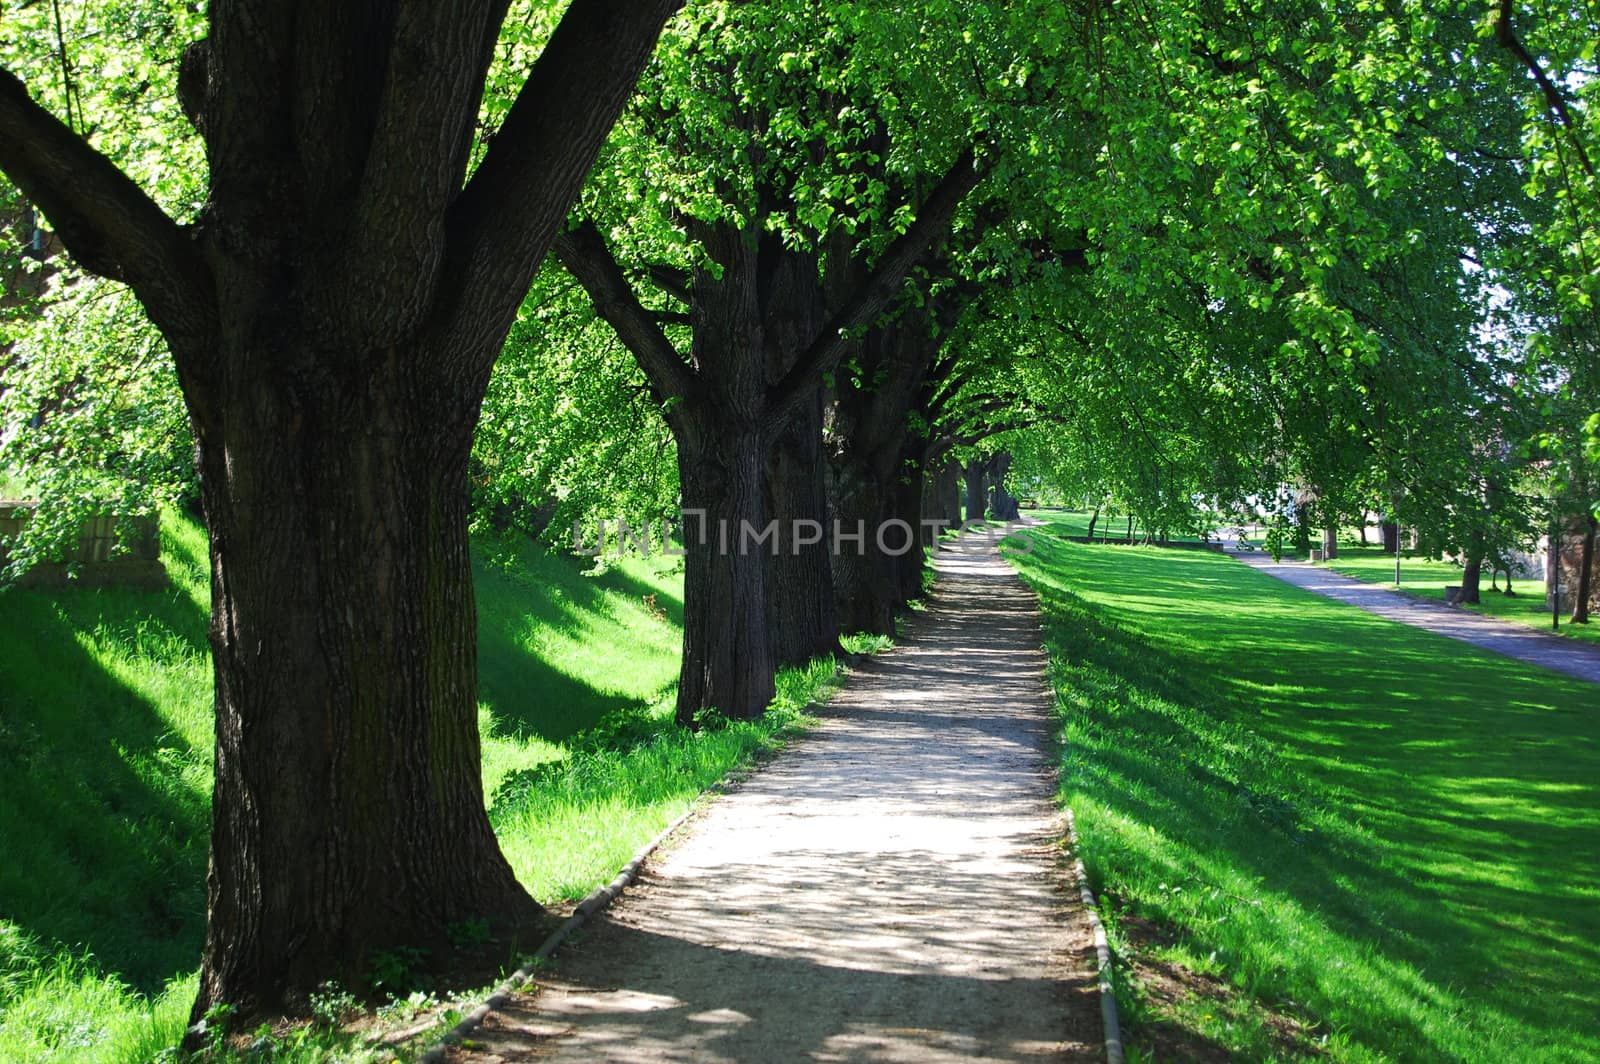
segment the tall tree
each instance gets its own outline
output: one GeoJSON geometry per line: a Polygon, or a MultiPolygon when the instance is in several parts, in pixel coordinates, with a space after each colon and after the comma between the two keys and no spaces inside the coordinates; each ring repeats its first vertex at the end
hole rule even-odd
{"type": "Polygon", "coordinates": [[[795,519],[822,520],[820,391],[865,329],[900,299],[906,277],[931,245],[949,231],[961,204],[995,161],[976,117],[1016,101],[985,99],[982,81],[933,42],[944,42],[967,58],[962,19],[1000,20],[997,4],[962,10],[931,2],[893,15],[854,4],[749,4],[715,12],[658,57],[659,78],[613,141],[623,180],[598,172],[587,216],[559,241],[557,253],[649,373],[677,442],[686,521],[685,645],[677,708],[684,722],[709,705],[732,717],[759,714],[770,699],[774,661],[824,651],[837,640],[832,613],[826,546],[805,555],[785,538],[795,519]],[[753,538],[778,520],[780,558],[770,558],[770,542],[753,538]]]}
{"type": "Polygon", "coordinates": [[[130,286],[168,342],[197,443],[202,501],[211,541],[217,742],[207,930],[195,1016],[224,1001],[246,1015],[305,1006],[308,993],[330,977],[356,983],[375,950],[402,944],[445,945],[447,925],[470,917],[518,923],[537,911],[500,854],[483,809],[476,724],[474,610],[466,536],[468,453],[487,377],[534,273],[678,0],[622,5],[576,0],[563,15],[469,178],[476,125],[506,0],[441,6],[394,0],[360,7],[269,0],[213,6],[207,36],[184,53],[179,102],[203,138],[210,177],[205,203],[193,225],[179,225],[75,130],[33,100],[16,76],[0,71],[0,166],[42,211],[82,267],[130,286]]]}

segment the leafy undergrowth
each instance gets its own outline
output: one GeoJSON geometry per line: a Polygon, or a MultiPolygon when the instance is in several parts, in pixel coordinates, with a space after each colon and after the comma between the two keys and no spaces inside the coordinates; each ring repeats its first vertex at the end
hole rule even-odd
{"type": "MultiPolygon", "coordinates": [[[[202,939],[211,771],[211,674],[206,638],[208,586],[205,536],[196,524],[170,516],[163,524],[163,558],[173,582],[168,590],[0,590],[0,850],[0,1059],[9,1064],[62,1061],[114,1064],[173,1057],[195,992],[193,967],[202,939]]],[[[509,541],[481,545],[476,568],[485,793],[506,854],[535,898],[557,906],[610,879],[632,854],[723,775],[774,748],[804,723],[803,706],[824,694],[837,672],[831,660],[780,675],[778,700],[765,719],[685,733],[670,722],[681,635],[681,577],[670,559],[620,561],[589,574],[574,560],[509,541]]],[[[352,1062],[409,1058],[406,1048],[369,1044],[366,1030],[346,1030],[345,991],[330,986],[323,1024],[260,1032],[255,1059],[352,1062]]],[[[427,967],[426,958],[395,957],[384,1026],[449,1024],[460,1007],[413,986],[410,969],[427,967]]]]}
{"type": "Polygon", "coordinates": [[[1600,812],[1597,701],[1593,687],[1386,621],[1291,588],[1229,559],[1200,552],[1086,546],[1036,534],[1033,553],[1013,559],[1041,597],[1063,729],[1062,801],[1074,810],[1091,883],[1102,898],[1118,959],[1118,987],[1133,1046],[1148,1059],[1573,1060],[1600,1058],[1600,812]]]}

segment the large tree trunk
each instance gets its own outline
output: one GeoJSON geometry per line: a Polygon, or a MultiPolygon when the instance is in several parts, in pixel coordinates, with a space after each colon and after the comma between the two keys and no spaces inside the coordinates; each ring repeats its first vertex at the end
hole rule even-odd
{"type": "Polygon", "coordinates": [[[897,608],[923,595],[923,576],[926,569],[926,549],[933,543],[932,526],[920,523],[925,476],[921,459],[922,445],[920,438],[907,438],[898,476],[894,479],[890,522],[898,521],[884,537],[888,542],[888,563],[894,572],[897,608]],[[909,537],[903,537],[907,525],[912,530],[909,537]],[[905,549],[900,549],[905,538],[905,549]]]}
{"type": "Polygon", "coordinates": [[[329,978],[357,985],[374,951],[400,945],[430,948],[429,966],[446,965],[447,923],[478,917],[505,928],[538,912],[499,854],[482,805],[477,724],[474,611],[465,527],[466,458],[488,374],[535,273],[678,0],[623,5],[573,0],[468,180],[483,87],[504,3],[322,5],[269,2],[212,5],[207,36],[185,54],[178,82],[183,110],[205,139],[210,187],[198,223],[181,228],[84,140],[31,101],[17,79],[0,72],[0,161],[86,269],[129,284],[167,340],[195,432],[211,549],[217,732],[207,931],[194,1018],[226,1001],[245,1022],[276,1009],[304,1010],[310,992],[329,978]]]}
{"type": "Polygon", "coordinates": [[[987,507],[984,481],[988,460],[975,458],[966,465],[963,472],[965,487],[965,500],[966,520],[972,522],[983,520],[987,512],[987,507]]]}
{"type": "Polygon", "coordinates": [[[892,484],[874,468],[869,456],[846,451],[831,462],[831,489],[835,518],[839,526],[839,547],[833,558],[836,599],[841,631],[895,635],[895,614],[900,604],[895,572],[875,545],[876,531],[884,522],[892,484]]]}
{"type": "MultiPolygon", "coordinates": [[[[838,548],[833,559],[836,597],[842,630],[893,636],[896,632],[896,614],[904,604],[903,573],[907,557],[923,558],[920,537],[922,495],[921,480],[907,476],[892,428],[868,418],[855,421],[855,434],[840,436],[842,445],[831,461],[830,487],[839,528],[838,548]]],[[[839,407],[846,407],[874,397],[840,394],[839,407]]]]}
{"type": "Polygon", "coordinates": [[[871,330],[855,355],[865,371],[860,376],[873,384],[843,382],[835,392],[830,421],[830,490],[842,533],[840,550],[835,555],[835,589],[843,630],[895,635],[895,615],[909,597],[904,593],[906,568],[914,565],[921,574],[923,534],[922,438],[911,439],[908,414],[926,373],[931,354],[926,319],[912,313],[894,325],[871,330]],[[842,539],[860,534],[860,541],[842,539]]]}
{"type": "MultiPolygon", "coordinates": [[[[768,518],[777,522],[776,550],[768,559],[767,622],[776,666],[802,666],[813,658],[841,654],[828,536],[831,526],[826,490],[826,468],[823,450],[823,390],[820,385],[810,390],[786,418],[771,426],[765,470],[765,496],[768,518]]],[[[826,314],[817,254],[786,248],[776,234],[766,233],[760,240],[753,274],[758,280],[760,331],[767,373],[762,397],[793,368],[797,353],[805,350],[822,329],[826,314]]]]}
{"type": "Polygon", "coordinates": [[[1480,551],[1474,551],[1466,557],[1463,568],[1463,575],[1460,595],[1456,601],[1462,604],[1477,604],[1481,602],[1481,574],[1485,555],[1480,551]]]}
{"type": "Polygon", "coordinates": [[[201,1002],[226,1001],[246,1014],[305,1010],[308,992],[327,979],[362,987],[375,951],[405,946],[448,954],[448,925],[481,918],[505,932],[539,912],[501,855],[484,812],[477,729],[475,612],[466,529],[466,468],[476,404],[419,388],[391,359],[379,365],[364,388],[350,395],[309,393],[289,368],[316,363],[279,354],[237,360],[226,424],[201,436],[202,492],[211,545],[217,740],[208,926],[202,965],[201,1002]]]}
{"type": "Polygon", "coordinates": [[[697,712],[709,707],[732,719],[750,719],[761,715],[774,697],[774,665],[768,629],[766,579],[771,545],[756,540],[767,528],[763,495],[764,450],[760,433],[753,424],[725,423],[679,439],[679,466],[685,516],[683,534],[685,547],[684,638],[676,713],[679,724],[693,726],[697,712]]]}
{"type": "Polygon", "coordinates": [[[1590,598],[1593,588],[1592,581],[1597,533],[1600,522],[1591,514],[1587,518],[1580,556],[1578,577],[1573,611],[1570,618],[1572,623],[1589,623],[1590,598]]]}
{"type": "Polygon", "coordinates": [[[938,478],[939,485],[938,492],[940,503],[940,511],[937,515],[945,526],[951,528],[959,527],[962,521],[961,510],[961,470],[959,464],[952,458],[945,461],[938,478]]]}
{"type": "Polygon", "coordinates": [[[1014,521],[1020,519],[1020,510],[1018,501],[1007,489],[1005,479],[1012,461],[1009,454],[1002,453],[995,456],[990,465],[992,480],[992,512],[995,519],[1002,521],[1014,521]]]}
{"type": "Polygon", "coordinates": [[[676,437],[685,523],[684,643],[677,704],[678,723],[691,726],[698,712],[709,707],[732,719],[753,719],[765,711],[775,693],[768,587],[776,529],[768,526],[766,473],[774,435],[784,427],[768,422],[767,393],[771,367],[759,283],[758,241],[750,231],[719,225],[705,229],[705,244],[722,269],[696,268],[692,280],[693,362],[707,370],[701,387],[692,390],[667,415],[676,437]]]}
{"type": "Polygon", "coordinates": [[[907,601],[921,594],[921,576],[925,561],[925,537],[932,527],[922,522],[923,483],[919,464],[902,456],[899,462],[885,460],[880,452],[859,455],[847,450],[835,460],[833,482],[835,503],[842,532],[840,549],[835,558],[835,585],[841,616],[841,626],[846,630],[895,635],[895,616],[907,601]]]}
{"type": "Polygon", "coordinates": [[[1338,556],[1338,530],[1336,525],[1328,525],[1324,530],[1322,540],[1322,547],[1324,560],[1335,560],[1338,556]]]}
{"type": "Polygon", "coordinates": [[[684,660],[678,698],[678,720],[687,721],[708,704],[731,716],[753,716],[766,706],[772,687],[766,584],[735,551],[730,557],[711,550],[726,520],[738,537],[744,520],[764,529],[760,474],[767,457],[766,442],[812,401],[855,341],[852,334],[874,322],[898,299],[906,276],[947,228],[963,197],[981,180],[983,171],[973,152],[963,152],[930,190],[910,227],[881,251],[869,269],[847,229],[837,228],[823,243],[829,269],[820,271],[815,253],[794,251],[762,226],[770,211],[789,203],[790,189],[765,186],[766,174],[752,173],[763,207],[741,224],[689,222],[709,261],[693,270],[686,283],[664,268],[651,272],[667,291],[688,306],[693,346],[686,360],[643,304],[594,223],[584,220],[555,242],[558,255],[645,370],[677,440],[685,508],[707,510],[706,542],[691,542],[686,580],[684,660]],[[754,490],[745,482],[747,454],[753,452],[754,490]],[[849,266],[835,270],[834,252],[849,266]],[[726,610],[728,617],[700,615],[726,610]]]}
{"type": "Polygon", "coordinates": [[[813,659],[842,653],[830,555],[831,517],[827,505],[822,435],[821,394],[790,420],[769,447],[764,478],[768,519],[777,521],[774,552],[768,555],[767,614],[774,662],[778,667],[802,665],[813,659]]]}

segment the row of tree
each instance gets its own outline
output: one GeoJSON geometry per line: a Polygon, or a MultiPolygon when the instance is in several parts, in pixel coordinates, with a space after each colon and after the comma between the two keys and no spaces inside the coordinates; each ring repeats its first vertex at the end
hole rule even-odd
{"type": "Polygon", "coordinates": [[[1519,7],[1152,0],[1139,5],[931,0],[891,7],[810,0],[512,3],[330,5],[272,0],[197,15],[167,0],[117,0],[60,17],[40,4],[7,11],[0,78],[0,166],[18,239],[7,253],[6,456],[69,517],[74,499],[195,489],[211,538],[218,731],[208,930],[196,1016],[225,1001],[245,1015],[300,1008],[326,978],[354,983],[375,949],[446,942],[451,923],[525,921],[536,908],[510,874],[482,813],[468,530],[473,521],[541,526],[682,507],[687,551],[680,715],[761,713],[777,666],[834,650],[841,630],[892,631],[897,609],[920,589],[922,553],[879,531],[957,518],[963,471],[969,516],[1010,472],[1122,498],[1149,528],[1182,528],[1197,498],[1240,499],[1289,482],[1314,488],[1323,522],[1404,488],[1408,507],[1450,515],[1452,542],[1473,543],[1476,516],[1524,493],[1528,439],[1567,464],[1573,500],[1593,468],[1597,189],[1588,158],[1593,16],[1544,20],[1519,7]],[[776,540],[740,551],[738,537],[775,523],[776,540]],[[38,261],[56,239],[74,263],[38,261]],[[833,549],[833,525],[863,537],[833,549]]]}

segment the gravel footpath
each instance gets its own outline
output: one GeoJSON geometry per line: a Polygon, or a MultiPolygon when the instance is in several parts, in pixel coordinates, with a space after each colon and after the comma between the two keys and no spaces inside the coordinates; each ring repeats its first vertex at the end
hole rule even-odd
{"type": "Polygon", "coordinates": [[[563,950],[534,993],[516,995],[448,1057],[459,1064],[536,1059],[562,1061],[1019,1061],[1104,1059],[1092,932],[1057,843],[1063,834],[1046,747],[1052,726],[1037,603],[1010,569],[982,539],[939,553],[937,591],[895,649],[863,664],[822,712],[823,723],[731,793],[709,804],[650,862],[636,887],[563,950]]]}

